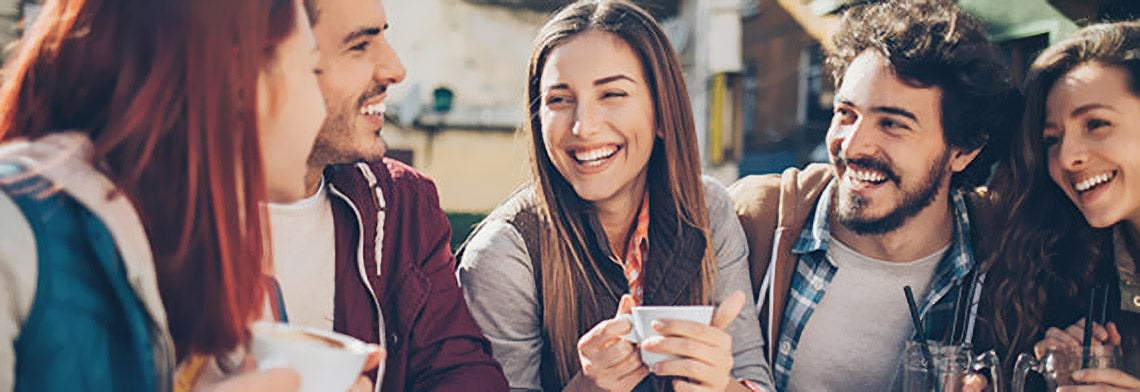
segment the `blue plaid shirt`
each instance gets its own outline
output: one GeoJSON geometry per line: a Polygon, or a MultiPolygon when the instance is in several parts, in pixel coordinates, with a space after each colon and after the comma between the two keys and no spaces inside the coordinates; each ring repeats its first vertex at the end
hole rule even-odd
{"type": "MultiPolygon", "coordinates": [[[[785,390],[789,381],[799,339],[815,308],[820,303],[838,268],[826,258],[830,237],[828,220],[832,195],[836,186],[834,179],[822,193],[811,215],[792,250],[799,258],[790,286],[790,291],[782,318],[782,324],[773,368],[777,390],[785,390]]],[[[948,337],[953,323],[956,304],[963,283],[975,265],[970,238],[970,219],[963,192],[954,192],[951,196],[956,219],[951,245],[937,266],[928,294],[922,299],[919,309],[928,337],[937,341],[941,337],[948,337]]],[[[975,299],[978,294],[977,289],[984,279],[979,279],[973,291],[975,299]]],[[[967,339],[973,333],[966,331],[967,339]]]]}

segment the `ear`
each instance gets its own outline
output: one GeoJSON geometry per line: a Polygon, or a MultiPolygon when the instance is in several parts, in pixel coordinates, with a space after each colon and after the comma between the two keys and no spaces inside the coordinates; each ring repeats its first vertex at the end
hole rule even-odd
{"type": "Polygon", "coordinates": [[[983,146],[967,151],[962,150],[956,147],[952,147],[952,154],[950,162],[950,166],[953,173],[958,173],[964,171],[969,165],[980,153],[984,145],[983,146]]]}

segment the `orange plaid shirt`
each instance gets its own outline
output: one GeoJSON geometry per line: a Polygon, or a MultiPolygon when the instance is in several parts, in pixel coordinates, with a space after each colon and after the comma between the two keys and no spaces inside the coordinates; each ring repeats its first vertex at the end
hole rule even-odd
{"type": "Polygon", "coordinates": [[[645,258],[648,254],[649,241],[648,236],[649,214],[649,199],[647,193],[640,207],[633,232],[629,240],[623,264],[623,270],[629,284],[629,292],[633,298],[635,305],[642,305],[643,299],[642,272],[645,258]]]}

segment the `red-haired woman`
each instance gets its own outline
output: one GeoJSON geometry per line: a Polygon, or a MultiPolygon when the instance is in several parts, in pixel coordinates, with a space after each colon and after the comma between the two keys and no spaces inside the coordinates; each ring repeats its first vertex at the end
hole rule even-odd
{"type": "MultiPolygon", "coordinates": [[[[264,206],[267,201],[300,197],[306,158],[325,114],[315,76],[316,49],[301,0],[52,0],[48,1],[5,73],[7,79],[0,93],[0,273],[0,390],[58,390],[135,391],[170,390],[175,362],[192,356],[226,357],[249,340],[248,323],[262,317],[266,297],[262,271],[268,256],[264,206]]],[[[296,389],[296,374],[281,369],[229,379],[229,388],[296,389]]]]}

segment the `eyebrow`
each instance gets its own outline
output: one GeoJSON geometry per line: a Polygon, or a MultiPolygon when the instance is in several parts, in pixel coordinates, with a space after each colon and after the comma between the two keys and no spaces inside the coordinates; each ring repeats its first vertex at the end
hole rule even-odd
{"type": "MultiPolygon", "coordinates": [[[[598,79],[591,83],[595,86],[599,86],[621,80],[625,80],[632,83],[636,83],[633,79],[625,75],[619,74],[620,75],[615,75],[598,79]]],[[[569,89],[569,85],[566,83],[561,83],[548,86],[543,90],[547,91],[563,89],[569,89]]]]}
{"type": "MultiPolygon", "coordinates": [[[[908,118],[915,122],[920,122],[915,114],[908,110],[899,107],[891,106],[876,106],[871,108],[871,112],[888,114],[900,116],[908,118]]],[[[846,99],[838,99],[835,101],[848,106],[859,107],[851,101],[846,99]]]]}
{"type": "Polygon", "coordinates": [[[618,74],[620,75],[615,75],[599,79],[594,81],[593,84],[594,86],[598,86],[602,85],[621,80],[625,80],[632,83],[636,83],[633,79],[623,74],[618,74]]]}
{"type": "Polygon", "coordinates": [[[1083,105],[1075,109],[1070,113],[1070,117],[1077,117],[1095,109],[1105,109],[1115,111],[1115,109],[1108,105],[1098,103],[1089,104],[1083,105]]]}
{"type": "Polygon", "coordinates": [[[382,27],[378,27],[372,26],[359,28],[347,34],[341,43],[345,45],[352,43],[351,42],[362,37],[370,37],[379,35],[383,31],[388,30],[389,26],[386,22],[382,27]]]}

